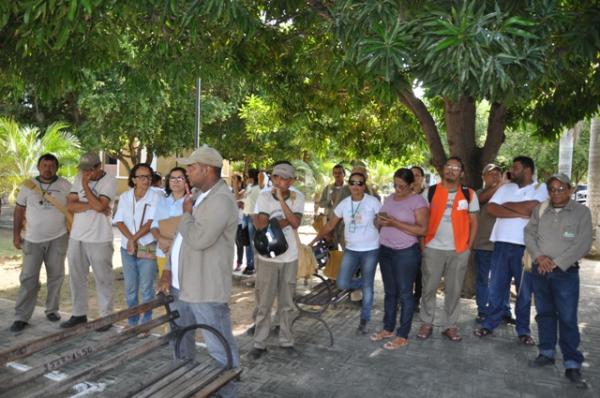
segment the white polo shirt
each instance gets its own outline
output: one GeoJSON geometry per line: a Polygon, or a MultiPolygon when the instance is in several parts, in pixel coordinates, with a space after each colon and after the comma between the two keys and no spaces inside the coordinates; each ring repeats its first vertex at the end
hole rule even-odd
{"type": "MultiPolygon", "coordinates": [[[[548,198],[548,194],[546,184],[542,183],[534,182],[521,188],[515,183],[510,183],[502,185],[495,193],[490,200],[489,203],[501,204],[509,202],[521,202],[535,200],[541,203],[548,198]]],[[[515,217],[517,218],[497,218],[490,237],[490,241],[495,242],[503,242],[524,245],[524,229],[530,219],[515,217]]]]}
{"type": "MultiPolygon", "coordinates": [[[[154,219],[155,213],[161,198],[161,193],[154,189],[148,189],[145,195],[137,201],[135,198],[133,187],[120,196],[118,207],[113,220],[114,225],[122,221],[133,235],[147,222],[154,219]]],[[[155,241],[152,234],[149,232],[137,240],[140,245],[147,245],[155,241]]],[[[121,248],[127,249],[128,239],[121,233],[121,248]]]]}

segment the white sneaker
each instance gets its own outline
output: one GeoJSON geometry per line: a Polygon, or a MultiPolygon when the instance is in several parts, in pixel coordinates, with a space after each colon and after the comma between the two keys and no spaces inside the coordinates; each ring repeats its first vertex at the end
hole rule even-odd
{"type": "Polygon", "coordinates": [[[354,302],[361,301],[363,297],[362,290],[363,289],[356,289],[358,290],[353,290],[350,294],[350,300],[354,302]]]}

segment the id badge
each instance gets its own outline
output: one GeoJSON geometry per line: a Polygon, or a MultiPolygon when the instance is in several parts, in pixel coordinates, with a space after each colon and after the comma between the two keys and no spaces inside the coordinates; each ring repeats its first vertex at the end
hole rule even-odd
{"type": "Polygon", "coordinates": [[[349,231],[350,233],[354,233],[356,229],[356,223],[353,221],[352,221],[349,226],[349,231]]]}

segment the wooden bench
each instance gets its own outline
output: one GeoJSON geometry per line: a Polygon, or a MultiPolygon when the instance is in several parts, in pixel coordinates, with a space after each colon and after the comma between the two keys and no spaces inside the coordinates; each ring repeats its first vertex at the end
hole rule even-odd
{"type": "Polygon", "coordinates": [[[118,390],[97,394],[114,397],[207,397],[240,375],[241,369],[233,367],[232,351],[224,337],[215,329],[207,325],[197,324],[182,328],[177,325],[176,320],[180,315],[175,311],[171,311],[169,305],[174,299],[170,296],[159,295],[152,301],[40,338],[17,344],[0,351],[0,365],[9,365],[0,370],[0,397],[41,397],[73,395],[72,388],[84,382],[92,383],[101,376],[123,375],[127,367],[145,360],[154,364],[117,385],[118,390]],[[167,360],[164,355],[154,358],[161,347],[173,342],[177,351],[184,334],[197,329],[204,329],[216,335],[226,349],[228,363],[224,368],[209,356],[204,361],[174,360],[170,349],[167,360]],[[166,313],[138,326],[126,328],[119,332],[91,333],[95,330],[158,307],[164,307],[166,313]],[[159,337],[139,338],[154,328],[171,323],[171,331],[159,337]]]}
{"type": "Polygon", "coordinates": [[[349,298],[351,291],[339,289],[334,280],[327,279],[317,273],[313,275],[321,280],[318,284],[312,287],[306,294],[294,297],[294,303],[299,313],[292,322],[292,328],[297,320],[306,317],[314,319],[323,324],[329,334],[330,340],[330,346],[333,346],[334,342],[333,334],[327,322],[322,318],[322,314],[328,309],[330,305],[334,306],[349,298]]]}

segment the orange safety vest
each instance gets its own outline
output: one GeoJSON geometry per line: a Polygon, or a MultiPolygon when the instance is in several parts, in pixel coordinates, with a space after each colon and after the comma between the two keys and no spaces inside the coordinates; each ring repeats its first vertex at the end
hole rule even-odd
{"type": "MultiPolygon", "coordinates": [[[[462,191],[459,186],[455,196],[451,212],[451,219],[455,245],[455,249],[457,253],[461,253],[468,249],[468,245],[470,234],[470,217],[468,209],[469,200],[467,203],[467,208],[459,210],[458,207],[459,202],[466,199],[462,191]]],[[[427,232],[425,236],[425,244],[429,243],[434,238],[445,211],[448,197],[448,190],[442,184],[438,184],[436,188],[435,193],[431,201],[429,222],[427,232]]],[[[472,201],[473,196],[473,191],[469,188],[469,193],[472,201]]]]}

